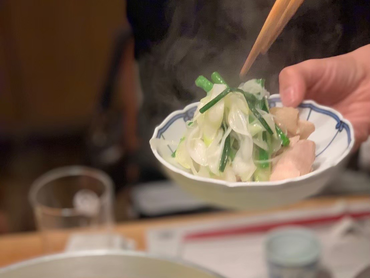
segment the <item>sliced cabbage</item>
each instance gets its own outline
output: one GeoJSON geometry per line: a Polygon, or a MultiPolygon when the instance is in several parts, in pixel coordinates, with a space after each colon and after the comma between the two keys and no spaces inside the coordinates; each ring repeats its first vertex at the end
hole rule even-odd
{"type": "Polygon", "coordinates": [[[190,169],[191,168],[192,160],[187,150],[185,140],[181,141],[180,142],[176,151],[175,158],[176,162],[186,169],[190,169]]]}
{"type": "Polygon", "coordinates": [[[207,160],[206,153],[207,147],[203,140],[201,138],[201,132],[199,126],[197,126],[191,130],[185,141],[186,146],[186,150],[189,154],[192,159],[197,163],[202,166],[207,166],[207,160]]]}
{"type": "Polygon", "coordinates": [[[230,133],[231,132],[231,128],[229,128],[224,134],[222,130],[223,129],[220,129],[215,139],[208,148],[207,151],[208,166],[211,172],[215,175],[220,175],[220,173],[219,169],[221,157],[225,142],[226,138],[230,133]]]}
{"type": "Polygon", "coordinates": [[[277,135],[275,127],[275,122],[272,114],[268,113],[267,112],[257,108],[257,110],[262,116],[265,120],[273,132],[274,136],[277,137],[277,135]]]}
{"type": "Polygon", "coordinates": [[[237,178],[233,168],[231,167],[233,166],[227,165],[223,173],[222,178],[222,179],[227,181],[230,182],[236,182],[237,180],[237,178]]]}
{"type": "MultiPolygon", "coordinates": [[[[259,100],[269,96],[268,92],[263,88],[258,80],[251,80],[240,85],[240,89],[255,96],[257,101],[248,98],[248,103],[244,95],[231,89],[231,93],[224,90],[228,88],[225,84],[213,84],[202,77],[206,85],[207,96],[202,99],[195,112],[193,119],[186,124],[185,140],[181,141],[177,147],[175,157],[169,162],[183,168],[197,176],[235,182],[240,181],[244,182],[254,180],[254,175],[261,167],[257,165],[256,152],[261,149],[274,154],[280,150],[282,143],[276,132],[273,115],[260,109],[261,105],[259,100]],[[266,137],[266,130],[256,115],[257,111],[273,131],[273,136],[266,137]],[[200,113],[200,109],[208,104],[208,109],[200,113]],[[253,113],[248,105],[255,102],[253,113]],[[222,167],[220,172],[221,159],[225,159],[222,167]],[[254,149],[255,145],[259,148],[254,149]],[[217,102],[214,101],[217,96],[217,102]],[[224,91],[223,95],[219,96],[224,91]]],[[[262,161],[266,164],[266,158],[262,161]]],[[[166,153],[169,151],[162,150],[166,153]]]]}
{"type": "Polygon", "coordinates": [[[269,97],[269,94],[267,90],[263,87],[262,87],[260,83],[258,83],[256,79],[253,79],[241,84],[240,84],[239,88],[246,92],[253,94],[259,99],[261,100],[264,97],[269,97]]]}
{"type": "Polygon", "coordinates": [[[251,136],[255,136],[256,134],[260,133],[265,130],[259,122],[255,120],[255,121],[251,122],[253,123],[248,123],[248,129],[251,136]]]}
{"type": "Polygon", "coordinates": [[[228,107],[236,106],[239,109],[245,114],[248,115],[250,112],[248,105],[245,98],[241,93],[237,92],[238,93],[229,94],[229,95],[225,97],[225,105],[228,107]]]}
{"type": "Polygon", "coordinates": [[[238,151],[237,152],[232,164],[232,167],[235,173],[241,180],[242,181],[249,181],[251,178],[256,168],[253,161],[253,142],[251,137],[249,136],[238,136],[239,138],[240,143],[240,147],[238,151]]]}
{"type": "Polygon", "coordinates": [[[248,130],[248,122],[247,115],[244,114],[237,106],[238,105],[232,105],[230,110],[228,114],[227,122],[234,132],[244,135],[250,135],[249,131],[248,130]]]}

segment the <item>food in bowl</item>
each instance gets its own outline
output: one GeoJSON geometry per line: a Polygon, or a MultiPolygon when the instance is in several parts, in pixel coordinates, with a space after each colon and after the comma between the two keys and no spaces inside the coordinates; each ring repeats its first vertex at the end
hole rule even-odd
{"type": "MultiPolygon", "coordinates": [[[[230,182],[226,180],[197,176],[177,163],[173,155],[183,135],[187,133],[189,121],[193,118],[200,102],[192,103],[180,110],[173,111],[155,128],[150,144],[153,154],[161,165],[165,174],[184,190],[209,204],[230,209],[257,210],[279,207],[288,205],[318,193],[327,183],[343,171],[355,142],[353,128],[350,122],[332,108],[320,105],[311,100],[304,100],[298,107],[300,119],[309,121],[314,124],[315,130],[308,139],[316,143],[316,155],[312,172],[302,176],[276,181],[266,181],[256,182],[252,181],[242,182],[230,182]]],[[[268,98],[270,110],[274,107],[284,107],[279,95],[272,95],[268,98]]]]}
{"type": "Polygon", "coordinates": [[[315,143],[307,139],[315,129],[315,125],[310,122],[299,119],[299,112],[296,108],[280,107],[270,108],[268,102],[269,92],[264,88],[264,79],[254,79],[241,84],[238,88],[230,88],[218,72],[214,72],[211,77],[212,82],[203,76],[199,76],[195,82],[198,87],[203,89],[207,94],[200,102],[192,119],[187,122],[187,129],[172,156],[165,158],[177,167],[197,176],[222,180],[230,182],[267,181],[277,181],[302,176],[312,171],[312,166],[315,160],[315,143]]]}

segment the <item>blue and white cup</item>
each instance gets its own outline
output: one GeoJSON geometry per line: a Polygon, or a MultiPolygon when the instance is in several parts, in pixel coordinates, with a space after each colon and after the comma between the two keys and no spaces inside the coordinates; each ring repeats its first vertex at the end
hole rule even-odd
{"type": "Polygon", "coordinates": [[[320,267],[320,257],[321,249],[319,241],[313,233],[309,230],[304,228],[290,226],[292,227],[287,227],[275,229],[269,233],[265,245],[265,254],[270,278],[314,278],[318,275],[320,267]]]}

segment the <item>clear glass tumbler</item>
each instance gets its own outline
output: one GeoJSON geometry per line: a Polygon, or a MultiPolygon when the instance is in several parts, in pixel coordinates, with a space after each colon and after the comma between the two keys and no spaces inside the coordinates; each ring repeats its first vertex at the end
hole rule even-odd
{"type": "Polygon", "coordinates": [[[82,238],[91,238],[92,244],[94,244],[94,239],[93,235],[103,236],[106,241],[107,248],[109,248],[109,239],[113,232],[113,215],[112,211],[113,191],[113,182],[105,173],[99,170],[81,166],[70,166],[56,169],[46,173],[36,180],[33,184],[30,191],[29,196],[30,201],[33,207],[38,228],[41,233],[45,252],[50,253],[64,251],[66,247],[77,234],[80,239],[82,234],[87,236],[82,238]]]}

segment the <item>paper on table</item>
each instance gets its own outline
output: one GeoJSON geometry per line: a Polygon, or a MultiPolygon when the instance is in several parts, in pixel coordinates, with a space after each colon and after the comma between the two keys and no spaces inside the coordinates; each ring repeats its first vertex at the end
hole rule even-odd
{"type": "Polygon", "coordinates": [[[267,274],[265,268],[263,249],[264,234],[260,234],[256,234],[222,237],[216,239],[196,240],[185,242],[182,249],[182,258],[193,262],[215,271],[227,277],[234,278],[249,278],[266,277],[267,274]]]}
{"type": "Polygon", "coordinates": [[[121,249],[130,250],[135,250],[135,243],[133,240],[124,238],[120,235],[116,234],[112,234],[106,233],[100,234],[78,233],[74,233],[76,234],[71,234],[66,245],[65,252],[72,252],[84,250],[123,250],[121,249]]]}
{"type": "Polygon", "coordinates": [[[347,234],[331,246],[332,230],[335,224],[343,215],[343,205],[312,210],[304,210],[279,213],[253,217],[207,223],[169,229],[161,229],[153,230],[148,233],[148,252],[170,256],[176,256],[193,262],[213,270],[231,278],[253,278],[266,277],[265,265],[263,251],[263,245],[266,230],[283,222],[301,224],[311,224],[310,228],[315,232],[322,243],[323,249],[323,262],[329,268],[336,278],[347,278],[356,274],[361,268],[370,263],[370,222],[370,203],[353,204],[346,208],[347,213],[351,213],[355,216],[368,217],[359,222],[368,235],[362,236],[347,234]],[[227,227],[230,233],[223,231],[227,227]],[[350,250],[345,253],[343,249],[350,250]]]}

